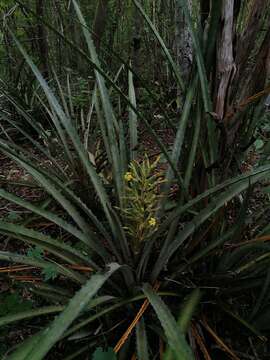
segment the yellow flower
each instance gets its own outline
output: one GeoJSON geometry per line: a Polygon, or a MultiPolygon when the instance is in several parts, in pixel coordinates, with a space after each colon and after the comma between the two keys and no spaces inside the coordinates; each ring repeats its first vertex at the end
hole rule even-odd
{"type": "Polygon", "coordinates": [[[132,181],[133,180],[133,176],[131,172],[126,172],[125,176],[124,174],[124,179],[128,182],[132,181]]]}
{"type": "Polygon", "coordinates": [[[156,226],[157,222],[157,220],[153,217],[151,217],[148,222],[149,226],[153,226],[152,227],[156,226]]]}

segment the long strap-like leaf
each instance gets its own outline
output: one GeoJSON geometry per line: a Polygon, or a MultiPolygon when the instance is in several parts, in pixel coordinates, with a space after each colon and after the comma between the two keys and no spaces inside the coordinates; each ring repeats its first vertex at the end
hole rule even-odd
{"type": "MultiPolygon", "coordinates": [[[[130,160],[135,160],[136,158],[138,142],[138,131],[137,116],[135,112],[131,109],[129,111],[129,122],[130,142],[130,160]]],[[[129,81],[129,95],[130,101],[136,108],[136,97],[134,85],[133,80],[133,75],[131,71],[129,71],[129,77],[128,75],[129,81]]]]}
{"type": "MultiPolygon", "coordinates": [[[[71,120],[64,112],[59,103],[57,99],[42,76],[40,72],[36,66],[30,58],[22,46],[16,38],[11,32],[13,38],[15,43],[33,72],[40,84],[50,104],[59,118],[61,124],[65,129],[71,140],[76,150],[77,154],[86,170],[97,193],[104,210],[112,229],[116,234],[115,222],[112,220],[110,208],[111,206],[110,202],[100,178],[99,177],[90,161],[76,130],[72,124],[71,120]]],[[[118,260],[122,259],[117,252],[116,253],[118,260]]]]}
{"type": "Polygon", "coordinates": [[[38,169],[29,163],[29,161],[20,155],[14,153],[4,142],[0,140],[0,147],[4,153],[6,153],[9,157],[13,159],[24,168],[38,181],[47,192],[52,195],[54,199],[58,201],[61,206],[62,206],[78,225],[81,228],[85,235],[88,235],[88,241],[85,237],[85,242],[94,249],[102,256],[106,255],[105,254],[105,250],[99,243],[94,241],[95,237],[90,227],[83,218],[78,211],[74,206],[57,188],[51,180],[38,169]]]}
{"type": "MultiPolygon", "coordinates": [[[[34,345],[30,351],[21,358],[21,360],[40,360],[44,359],[46,355],[49,351],[56,343],[60,339],[62,335],[65,331],[79,315],[85,308],[93,297],[100,289],[108,279],[115,271],[119,269],[119,265],[115,263],[110,265],[109,269],[106,273],[102,273],[94,275],[91,278],[77,293],[70,302],[60,316],[57,317],[48,328],[44,330],[42,335],[34,345]]],[[[18,349],[17,352],[19,354],[20,349],[18,349]]]]}
{"type": "Polygon", "coordinates": [[[162,269],[170,258],[175,252],[186,240],[191,234],[212,215],[219,209],[223,206],[238,194],[245,190],[253,184],[269,175],[269,167],[268,170],[252,176],[232,186],[226,191],[211,201],[209,205],[205,208],[191,221],[185,226],[183,230],[179,231],[174,240],[169,244],[166,243],[162,248],[159,256],[156,262],[153,270],[151,279],[154,280],[156,279],[162,269]]]}
{"type": "MultiPolygon", "coordinates": [[[[8,325],[18,321],[35,318],[35,317],[39,317],[44,315],[49,316],[47,315],[58,313],[64,310],[66,306],[67,305],[53,305],[49,306],[41,307],[25,311],[19,312],[14,314],[10,314],[0,317],[0,327],[8,325]]],[[[101,305],[113,299],[113,297],[109,296],[102,296],[98,297],[94,298],[96,299],[91,300],[86,309],[87,310],[89,310],[98,305],[101,305]]]]}
{"type": "MultiPolygon", "coordinates": [[[[117,85],[97,64],[93,62],[91,58],[83,51],[71,41],[65,37],[62,33],[58,31],[52,26],[48,23],[43,20],[43,22],[51,31],[57,35],[67,44],[75,51],[87,61],[89,65],[101,74],[106,81],[121,97],[125,102],[134,112],[137,116],[144,124],[149,134],[154,140],[164,155],[169,164],[172,168],[174,172],[176,178],[181,186],[184,187],[184,183],[180,173],[175,166],[166,147],[160,139],[150,124],[149,119],[146,119],[144,115],[136,109],[133,105],[129,100],[129,99],[122,91],[117,85]]],[[[28,6],[26,10],[35,15],[36,15],[28,6]]],[[[21,6],[26,6],[19,1],[21,0],[17,0],[21,6]]]]}
{"type": "MultiPolygon", "coordinates": [[[[179,6],[183,9],[189,28],[192,39],[194,50],[194,54],[196,59],[199,78],[200,78],[201,91],[204,105],[204,109],[206,113],[212,112],[212,104],[210,96],[210,91],[206,72],[205,63],[204,59],[202,46],[200,43],[198,34],[195,29],[194,23],[191,17],[190,10],[185,0],[177,0],[177,6],[179,6]]],[[[209,156],[211,164],[215,161],[215,157],[217,148],[217,143],[215,135],[215,126],[212,119],[207,115],[208,140],[209,146],[209,156]]],[[[216,185],[215,184],[214,174],[212,177],[212,185],[216,185]]]]}
{"type": "Polygon", "coordinates": [[[28,265],[35,266],[35,267],[45,269],[49,267],[53,269],[55,272],[63,275],[69,278],[74,280],[80,284],[84,284],[85,283],[85,279],[83,276],[76,272],[66,267],[58,265],[59,264],[49,262],[47,261],[36,259],[31,257],[9,252],[4,251],[0,251],[0,260],[11,262],[28,265]]]}
{"type": "MultiPolygon", "coordinates": [[[[111,102],[108,90],[105,84],[105,80],[99,72],[95,70],[95,74],[102,104],[106,122],[107,132],[107,136],[109,141],[111,152],[113,169],[114,171],[114,178],[119,199],[120,205],[122,202],[123,176],[123,169],[121,169],[120,155],[119,151],[118,140],[116,131],[118,131],[118,126],[114,112],[111,102]]],[[[88,48],[92,61],[100,68],[100,64],[91,34],[86,25],[86,22],[78,5],[76,0],[72,0],[76,13],[82,27],[82,29],[88,48]]]]}
{"type": "Polygon", "coordinates": [[[172,69],[175,76],[177,82],[182,91],[186,90],[185,89],[185,86],[183,80],[181,76],[180,70],[175,62],[172,57],[170,53],[163,40],[156,29],[154,25],[143,9],[139,2],[136,0],[132,0],[135,5],[138,9],[147,23],[161,46],[162,49],[172,69]]]}
{"type": "MultiPolygon", "coordinates": [[[[46,210],[41,207],[38,207],[34,205],[29,202],[22,199],[13,194],[9,193],[2,189],[0,189],[0,197],[1,197],[16,204],[25,208],[51,221],[55,224],[59,226],[83,242],[87,245],[89,245],[89,240],[87,236],[82,232],[72,225],[56,215],[51,212],[46,210]]],[[[16,232],[16,228],[14,228],[15,233],[16,232]]],[[[88,258],[86,261],[88,262],[88,258]]]]}
{"type": "Polygon", "coordinates": [[[145,284],[143,287],[143,291],[149,300],[155,311],[157,316],[160,321],[163,328],[168,341],[169,346],[175,355],[177,359],[186,360],[190,360],[194,359],[190,348],[187,343],[184,335],[177,324],[177,323],[170,311],[166,305],[162,300],[152,289],[149,285],[145,284]]]}
{"type": "Polygon", "coordinates": [[[137,352],[138,360],[149,360],[148,344],[147,339],[147,334],[146,332],[144,318],[142,318],[136,326],[136,338],[137,352]]]}

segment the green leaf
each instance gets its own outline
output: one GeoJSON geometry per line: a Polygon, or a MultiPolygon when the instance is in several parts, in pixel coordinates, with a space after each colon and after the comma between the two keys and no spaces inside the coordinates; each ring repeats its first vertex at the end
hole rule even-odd
{"type": "MultiPolygon", "coordinates": [[[[97,241],[94,241],[96,238],[89,226],[85,226],[85,222],[81,219],[80,221],[85,230],[86,234],[85,234],[77,228],[61,218],[51,212],[46,210],[41,206],[36,206],[29,202],[17,196],[2,189],[0,189],[0,197],[2,197],[39,215],[51,221],[71,234],[83,242],[88,247],[90,246],[94,251],[97,241]]],[[[70,214],[75,221],[74,213],[78,215],[74,205],[81,207],[81,208],[93,222],[103,235],[109,242],[110,236],[89,208],[65,185],[55,178],[51,177],[47,174],[42,173],[40,169],[36,169],[41,175],[49,177],[48,181],[43,185],[46,190],[48,186],[53,186],[61,189],[61,197],[53,197],[64,207],[67,212],[69,212],[68,204],[73,207],[74,211],[72,216],[71,212],[70,214]],[[71,201],[63,200],[68,197],[72,199],[72,205],[71,201]]],[[[9,149],[9,155],[14,157],[14,153],[9,149]]],[[[22,159],[17,156],[12,159],[17,160],[22,159]]],[[[23,163],[24,164],[30,165],[25,159],[23,163]]],[[[31,167],[27,169],[31,174],[31,167]]],[[[97,251],[105,252],[100,248],[97,251]]],[[[92,267],[96,268],[92,262],[92,267]]]]}
{"type": "MultiPolygon", "coordinates": [[[[136,302],[145,298],[146,297],[143,293],[132,298],[126,299],[124,300],[120,298],[119,299],[115,299],[115,304],[104,308],[95,314],[90,316],[89,318],[83,320],[77,324],[75,325],[65,333],[63,337],[64,337],[68,336],[81,329],[85,326],[105,315],[110,313],[131,303],[136,302]]],[[[161,296],[167,296],[178,297],[178,294],[165,292],[165,293],[161,292],[157,293],[161,296]]]]}
{"type": "MultiPolygon", "coordinates": [[[[181,311],[177,324],[178,325],[181,332],[186,333],[188,329],[189,324],[191,320],[197,305],[198,305],[200,298],[200,291],[199,289],[195,289],[191,294],[188,299],[185,303],[181,311]]],[[[174,358],[172,350],[169,346],[164,355],[164,360],[171,360],[176,359],[174,358]]],[[[181,358],[177,358],[176,360],[181,360],[181,358]]]]}
{"type": "MultiPolygon", "coordinates": [[[[84,148],[77,131],[74,127],[70,118],[66,115],[53,92],[50,88],[38,69],[24,49],[13,33],[9,30],[12,37],[16,45],[22,54],[37,79],[45,94],[51,106],[59,119],[61,126],[65,129],[71,140],[78,156],[85,168],[89,176],[98,196],[110,223],[111,227],[115,231],[116,224],[112,219],[111,213],[112,211],[109,200],[104,187],[100,178],[96,172],[91,162],[87,153],[84,148]]],[[[43,184],[47,191],[53,191],[55,194],[55,187],[47,183],[47,179],[40,177],[40,173],[37,172],[36,169],[32,169],[32,176],[38,176],[37,180],[43,184]],[[33,173],[34,170],[35,175],[33,173]]],[[[78,219],[83,227],[89,229],[86,222],[82,222],[83,220],[75,209],[72,210],[74,219],[78,219]]],[[[63,201],[67,202],[67,200],[58,192],[58,198],[61,197],[62,201],[59,201],[63,207],[63,201]]],[[[121,259],[117,252],[116,248],[113,249],[116,254],[118,259],[121,259]]],[[[71,209],[71,204],[69,203],[67,209],[71,209]]],[[[25,168],[30,165],[22,164],[25,168]]]]}
{"type": "Polygon", "coordinates": [[[185,336],[178,326],[176,321],[170,311],[166,305],[162,300],[152,289],[147,283],[143,287],[144,292],[154,309],[160,321],[163,328],[168,341],[168,344],[173,352],[177,359],[186,360],[190,360],[194,359],[192,352],[186,341],[185,336]]]}
{"type": "Polygon", "coordinates": [[[42,270],[42,274],[44,277],[44,281],[54,280],[58,275],[59,274],[55,271],[55,267],[52,265],[48,265],[50,266],[46,267],[42,270]]]}
{"type": "MultiPolygon", "coordinates": [[[[135,112],[131,109],[129,109],[129,122],[130,142],[130,159],[131,161],[135,159],[136,159],[137,153],[136,148],[137,150],[138,142],[138,131],[137,126],[138,128],[137,120],[137,116],[135,112]]],[[[130,102],[134,105],[132,106],[136,107],[136,97],[134,85],[133,80],[133,75],[131,71],[129,71],[129,94],[130,102]]]]}
{"type": "Polygon", "coordinates": [[[190,150],[189,157],[187,162],[187,166],[185,172],[184,180],[186,188],[187,189],[189,189],[191,177],[192,177],[193,167],[195,162],[197,151],[198,146],[200,138],[201,120],[202,113],[200,100],[198,98],[196,106],[196,113],[195,120],[193,125],[194,127],[194,131],[192,139],[192,142],[190,150]]]}
{"type": "MultiPolygon", "coordinates": [[[[103,108],[105,122],[106,126],[108,141],[110,146],[112,163],[113,168],[114,172],[114,178],[119,200],[120,205],[122,201],[123,179],[123,170],[121,167],[120,154],[118,144],[117,132],[119,131],[119,128],[107,88],[105,84],[105,80],[99,71],[95,70],[95,75],[98,87],[103,108]]],[[[77,16],[81,25],[82,29],[88,48],[90,56],[93,62],[100,68],[100,64],[91,34],[87,27],[86,22],[80,9],[76,1],[72,0],[77,16]]]]}
{"type": "Polygon", "coordinates": [[[199,289],[195,289],[188,298],[184,305],[182,309],[178,320],[178,324],[181,330],[181,331],[185,332],[189,329],[188,328],[190,321],[199,302],[201,297],[200,291],[199,289]]]}
{"type": "Polygon", "coordinates": [[[194,22],[192,20],[189,8],[186,0],[177,0],[176,2],[179,7],[183,9],[189,28],[193,43],[194,50],[194,54],[196,59],[198,70],[199,75],[201,84],[202,94],[205,110],[207,112],[211,111],[211,103],[208,85],[203,55],[203,51],[200,44],[197,32],[196,31],[194,26],[194,22]]]}
{"type": "Polygon", "coordinates": [[[136,0],[132,0],[135,5],[138,9],[149,26],[160,45],[172,69],[175,76],[176,80],[179,85],[179,86],[183,91],[185,90],[185,86],[183,80],[181,76],[180,70],[174,61],[170,53],[163,40],[156,29],[154,25],[143,9],[139,2],[136,0]]]}
{"type": "Polygon", "coordinates": [[[0,301],[1,305],[0,310],[0,317],[5,316],[13,314],[16,314],[17,312],[26,311],[32,308],[32,302],[28,300],[24,300],[17,292],[12,293],[14,294],[0,295],[0,301]]]}
{"type": "Polygon", "coordinates": [[[42,233],[28,228],[24,226],[8,223],[0,220],[0,232],[7,235],[11,235],[15,238],[19,239],[29,244],[33,244],[39,247],[52,253],[58,257],[71,264],[80,264],[81,261],[85,261],[88,257],[83,256],[80,252],[73,249],[73,247],[61,242],[58,240],[42,233]]]}
{"type": "MultiPolygon", "coordinates": [[[[155,131],[151,125],[149,119],[146,119],[142,113],[137,110],[129,100],[129,99],[111,78],[107,74],[107,73],[100,68],[89,56],[71,41],[47,22],[43,21],[43,22],[47,27],[67,44],[75,51],[86,60],[88,64],[101,74],[106,81],[121,97],[125,102],[134,112],[137,116],[144,124],[151,137],[152,137],[172,168],[176,177],[181,185],[183,187],[183,182],[181,174],[178,170],[174,165],[168,152],[166,147],[157,135],[155,131]]],[[[25,4],[18,0],[18,3],[22,6],[26,7],[28,12],[32,13],[35,17],[36,14],[30,8],[25,6],[25,4]]],[[[110,224],[112,227],[113,230],[114,228],[113,224],[110,220],[110,224]]],[[[117,230],[114,235],[117,237],[117,230]]],[[[128,69],[128,64],[126,64],[128,69]]],[[[105,208],[105,213],[107,214],[105,208]]]]}
{"type": "MultiPolygon", "coordinates": [[[[174,220],[186,212],[191,210],[192,208],[203,200],[217,194],[222,190],[231,186],[245,184],[243,190],[238,190],[241,192],[250,185],[261,179],[269,177],[270,171],[270,165],[265,165],[257,168],[251,172],[242,174],[213,187],[187,202],[186,204],[177,206],[170,214],[167,219],[164,219],[152,239],[152,240],[147,242],[143,251],[142,254],[138,269],[142,269],[146,264],[151,252],[152,247],[157,238],[163,234],[174,220]]],[[[171,244],[165,244],[164,248],[169,246],[171,244]]],[[[193,221],[193,226],[195,224],[193,221]]],[[[195,225],[194,229],[194,231],[196,227],[195,225]]]]}
{"type": "MultiPolygon", "coordinates": [[[[40,360],[44,359],[49,350],[54,346],[61,337],[65,331],[87,306],[89,302],[114,272],[120,268],[119,264],[113,263],[109,265],[109,270],[105,273],[98,273],[92,276],[88,281],[75,295],[66,307],[64,311],[52,322],[50,326],[43,331],[42,335],[29,351],[20,358],[22,360],[40,360]]],[[[19,359],[20,351],[20,347],[15,353],[19,359]]]]}
{"type": "Polygon", "coordinates": [[[261,139],[257,139],[254,143],[255,148],[257,151],[262,149],[264,146],[264,141],[261,139]]]}
{"type": "MultiPolygon", "coordinates": [[[[173,146],[171,158],[176,167],[179,162],[180,157],[182,154],[182,149],[184,141],[186,128],[189,120],[190,120],[190,115],[191,107],[193,99],[198,82],[197,77],[192,81],[187,93],[182,114],[177,132],[173,146]]],[[[166,174],[166,179],[164,189],[164,193],[167,195],[170,188],[173,177],[173,171],[170,167],[166,174]]],[[[163,206],[169,196],[162,197],[162,202],[163,206]]],[[[184,194],[188,194],[185,186],[181,188],[184,190],[184,194]]]]}
{"type": "Polygon", "coordinates": [[[112,348],[107,349],[109,350],[104,350],[101,348],[97,348],[92,357],[92,360],[117,360],[116,355],[113,350],[112,348]]]}
{"type": "Polygon", "coordinates": [[[27,251],[27,255],[28,257],[42,260],[44,257],[44,250],[38,246],[33,247],[35,248],[31,248],[27,251]]]}
{"type": "MultiPolygon", "coordinates": [[[[15,253],[8,252],[4,251],[0,251],[0,260],[17,263],[34,266],[38,268],[45,268],[52,264],[46,261],[28,257],[29,256],[25,256],[15,253]]],[[[85,277],[78,273],[66,267],[58,265],[59,264],[54,264],[55,268],[55,271],[69,278],[74,280],[78,283],[80,284],[84,284],[85,282],[85,277]]]]}
{"type": "Polygon", "coordinates": [[[22,220],[22,218],[17,212],[13,211],[11,211],[11,213],[10,211],[6,217],[5,217],[8,221],[13,222],[17,222],[22,220]]]}
{"type": "MultiPolygon", "coordinates": [[[[237,195],[248,188],[253,184],[260,180],[269,176],[269,166],[267,170],[266,166],[262,172],[257,172],[259,169],[250,174],[250,176],[229,187],[229,189],[225,191],[210,202],[198,215],[193,218],[193,220],[186,224],[182,231],[180,230],[173,241],[169,243],[165,243],[162,248],[153,270],[151,280],[154,281],[157,277],[162,269],[169,260],[174,253],[187,239],[194,231],[214,214],[218,210],[237,195]]],[[[184,207],[188,205],[186,204],[184,207]]]]}
{"type": "MultiPolygon", "coordinates": [[[[18,307],[17,302],[15,307],[14,305],[14,312],[10,312],[6,315],[0,316],[0,327],[22,320],[25,320],[43,316],[43,315],[47,317],[51,314],[59,313],[65,309],[66,305],[55,305],[37,308],[33,309],[29,309],[28,303],[23,302],[23,308],[18,307]]],[[[85,310],[89,310],[104,303],[106,303],[114,299],[113,297],[104,295],[105,296],[96,297],[92,300],[91,300],[85,310]]],[[[46,284],[37,284],[43,287],[50,285],[46,284]]],[[[9,305],[10,298],[7,298],[7,302],[9,305]]]]}
{"type": "Polygon", "coordinates": [[[136,338],[137,352],[138,360],[149,360],[148,344],[147,340],[147,336],[146,332],[144,319],[142,318],[136,326],[136,338]]]}
{"type": "MultiPolygon", "coordinates": [[[[29,310],[25,307],[21,309],[16,305],[13,312],[10,311],[9,313],[3,313],[2,308],[1,309],[0,316],[1,314],[0,321],[0,327],[22,320],[25,320],[33,318],[39,316],[45,315],[47,316],[51,314],[57,313],[63,310],[64,306],[60,305],[50,306],[40,308],[29,310]]],[[[6,299],[9,300],[11,299],[6,299]]]]}
{"type": "Polygon", "coordinates": [[[269,297],[270,279],[270,270],[268,270],[266,276],[263,286],[261,289],[260,293],[256,300],[256,302],[254,305],[252,312],[250,316],[250,319],[253,319],[258,312],[260,308],[262,308],[267,302],[269,297]]]}
{"type": "Polygon", "coordinates": [[[3,152],[7,154],[10,158],[14,159],[17,163],[28,171],[42,186],[47,192],[53,196],[56,201],[65,209],[82,230],[84,235],[73,226],[54,214],[39,207],[35,206],[28,202],[12,194],[0,189],[0,195],[4,198],[28,209],[48,219],[77,237],[86,244],[102,256],[106,256],[106,251],[98,242],[94,241],[95,237],[89,225],[81,215],[80,213],[71,201],[60,191],[53,178],[50,177],[49,174],[45,174],[38,168],[31,164],[31,162],[23,157],[17,154],[2,141],[0,139],[0,146],[3,152]]]}
{"type": "Polygon", "coordinates": [[[42,331],[41,331],[36,334],[32,336],[25,341],[23,343],[19,348],[19,349],[14,351],[11,355],[8,356],[7,360],[25,360],[27,355],[33,348],[38,342],[42,337],[44,332],[42,331]]]}
{"type": "MultiPolygon", "coordinates": [[[[208,81],[206,71],[204,59],[203,54],[203,49],[201,44],[199,40],[199,36],[198,31],[196,31],[194,22],[192,19],[188,5],[186,0],[177,0],[177,5],[183,9],[185,16],[190,32],[192,39],[194,51],[194,55],[196,59],[199,78],[200,78],[201,94],[203,99],[204,109],[206,113],[212,111],[212,105],[211,101],[208,81]]],[[[217,150],[217,143],[215,133],[215,126],[210,116],[208,114],[207,119],[208,139],[209,145],[210,163],[214,163],[217,150]]],[[[211,52],[212,45],[210,45],[209,51],[211,52]]],[[[212,181],[212,185],[215,185],[216,182],[212,181]]],[[[214,173],[212,177],[214,181],[214,173]]]]}
{"type": "Polygon", "coordinates": [[[263,187],[262,189],[262,193],[263,192],[267,194],[270,194],[270,186],[266,186],[268,187],[263,187]]]}

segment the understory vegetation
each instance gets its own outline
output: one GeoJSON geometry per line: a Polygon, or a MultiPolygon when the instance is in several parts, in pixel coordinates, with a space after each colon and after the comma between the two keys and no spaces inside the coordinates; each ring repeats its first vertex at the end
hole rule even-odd
{"type": "Polygon", "coordinates": [[[176,360],[269,359],[270,305],[270,202],[270,120],[269,116],[270,72],[270,0],[225,1],[183,0],[100,0],[90,1],[0,0],[1,15],[0,124],[0,358],[11,360],[63,359],[118,360],[176,360]]]}

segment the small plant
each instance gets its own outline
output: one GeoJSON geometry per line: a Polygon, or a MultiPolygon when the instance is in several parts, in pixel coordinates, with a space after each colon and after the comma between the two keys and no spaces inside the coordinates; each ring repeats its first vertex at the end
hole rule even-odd
{"type": "Polygon", "coordinates": [[[14,292],[9,294],[5,294],[5,293],[0,295],[0,304],[1,302],[0,316],[15,314],[21,311],[26,311],[31,309],[33,305],[31,301],[23,299],[18,292],[14,292]]]}
{"type": "Polygon", "coordinates": [[[138,254],[143,244],[151,235],[157,229],[158,223],[156,216],[158,210],[158,206],[160,198],[160,186],[164,181],[163,173],[158,170],[159,156],[152,164],[146,154],[144,158],[141,162],[135,160],[130,163],[129,170],[125,175],[125,194],[123,216],[126,230],[132,241],[132,248],[135,254],[138,254]]]}
{"type": "MultiPolygon", "coordinates": [[[[41,276],[42,274],[45,282],[46,282],[50,280],[55,280],[58,275],[57,270],[56,272],[54,264],[48,264],[48,265],[44,267],[41,273],[41,276]]],[[[27,258],[28,256],[30,260],[31,259],[44,260],[45,256],[43,249],[37,246],[34,248],[30,248],[27,253],[27,258]]]]}

